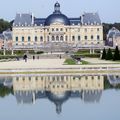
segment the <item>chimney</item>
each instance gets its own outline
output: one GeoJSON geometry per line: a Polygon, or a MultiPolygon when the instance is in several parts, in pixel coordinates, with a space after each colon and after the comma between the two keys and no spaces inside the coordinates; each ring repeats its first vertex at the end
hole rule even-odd
{"type": "Polygon", "coordinates": [[[34,25],[34,14],[32,12],[32,25],[34,25]]]}

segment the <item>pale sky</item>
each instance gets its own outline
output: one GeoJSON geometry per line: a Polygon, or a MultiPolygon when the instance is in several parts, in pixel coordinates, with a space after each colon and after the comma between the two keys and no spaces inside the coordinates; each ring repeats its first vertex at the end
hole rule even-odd
{"type": "Polygon", "coordinates": [[[52,13],[53,11],[54,3],[57,1],[61,4],[61,12],[67,16],[70,17],[79,17],[82,13],[87,12],[98,12],[103,23],[104,22],[110,22],[108,23],[120,22],[120,0],[4,0],[0,0],[0,18],[2,18],[9,21],[13,20],[17,12],[18,13],[34,13],[35,17],[42,18],[42,17],[46,17],[52,13]]]}

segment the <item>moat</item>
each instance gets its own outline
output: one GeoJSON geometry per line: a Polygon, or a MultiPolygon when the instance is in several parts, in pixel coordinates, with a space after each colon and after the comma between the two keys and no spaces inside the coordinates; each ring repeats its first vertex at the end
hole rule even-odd
{"type": "Polygon", "coordinates": [[[72,119],[79,120],[81,119],[86,120],[91,120],[89,119],[96,120],[107,120],[107,119],[111,120],[116,119],[114,120],[119,120],[120,118],[119,114],[120,108],[120,102],[119,104],[120,96],[120,75],[119,73],[107,74],[85,74],[79,74],[43,74],[33,74],[9,75],[0,75],[0,112],[1,114],[0,119],[8,120],[11,119],[15,119],[19,120],[24,119],[30,119],[28,120],[39,119],[49,120],[53,119],[58,120],[58,119],[67,120],[74,120],[72,119]]]}

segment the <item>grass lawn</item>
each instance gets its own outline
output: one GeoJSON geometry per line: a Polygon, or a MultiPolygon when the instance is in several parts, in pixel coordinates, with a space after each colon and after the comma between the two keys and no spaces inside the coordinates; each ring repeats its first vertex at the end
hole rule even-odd
{"type": "Polygon", "coordinates": [[[81,59],[81,64],[78,64],[74,59],[70,58],[69,58],[65,60],[64,64],[67,65],[84,65],[91,64],[89,62],[82,60],[81,59]]]}
{"type": "Polygon", "coordinates": [[[76,65],[76,61],[71,58],[69,58],[65,60],[64,64],[69,65],[76,65]]]}

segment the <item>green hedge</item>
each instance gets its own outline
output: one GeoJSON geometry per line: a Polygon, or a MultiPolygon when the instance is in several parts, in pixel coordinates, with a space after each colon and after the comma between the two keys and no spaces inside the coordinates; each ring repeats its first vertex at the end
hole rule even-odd
{"type": "Polygon", "coordinates": [[[43,54],[45,52],[41,51],[37,51],[36,54],[43,54]]]}
{"type": "Polygon", "coordinates": [[[95,58],[100,58],[100,54],[81,54],[79,55],[72,55],[73,59],[74,58],[86,57],[95,58]]]}
{"type": "Polygon", "coordinates": [[[0,59],[13,59],[17,57],[22,58],[24,56],[11,56],[5,55],[7,56],[2,55],[1,57],[0,55],[0,59]]]}

